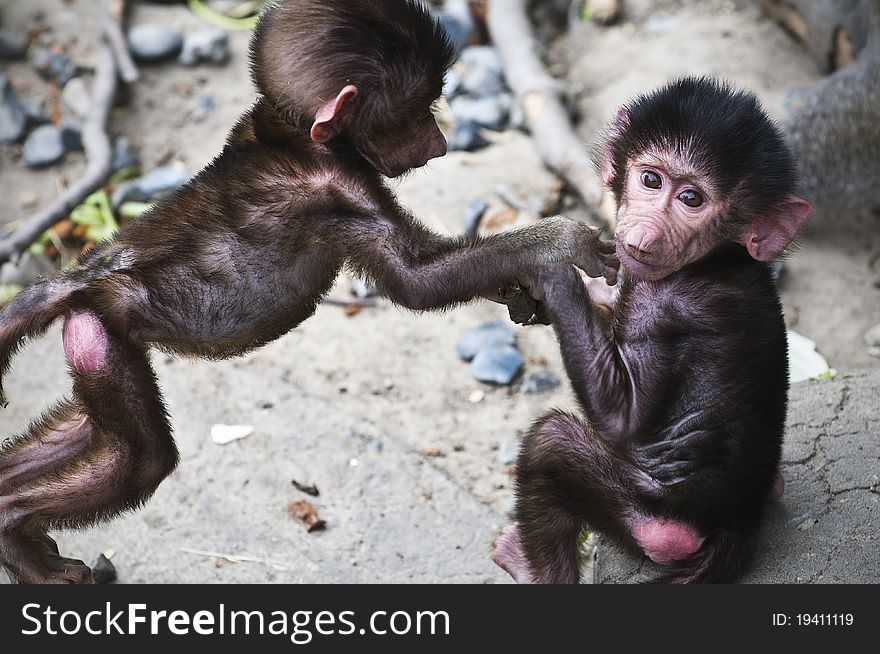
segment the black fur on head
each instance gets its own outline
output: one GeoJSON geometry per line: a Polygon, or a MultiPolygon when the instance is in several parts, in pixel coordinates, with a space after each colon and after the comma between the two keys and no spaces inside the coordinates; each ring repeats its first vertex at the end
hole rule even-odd
{"type": "Polygon", "coordinates": [[[685,77],[637,98],[625,106],[626,118],[611,128],[610,143],[614,174],[612,189],[619,203],[624,190],[624,174],[628,160],[651,149],[682,154],[714,180],[715,187],[727,201],[730,208],[727,218],[740,226],[752,218],[763,214],[796,190],[797,180],[795,162],[781,132],[764,111],[754,93],[733,88],[729,83],[706,77],[685,77]]]}
{"type": "Polygon", "coordinates": [[[455,57],[454,49],[444,29],[419,0],[277,0],[264,12],[252,38],[250,50],[252,76],[257,87],[287,121],[301,127],[309,127],[321,105],[330,100],[346,85],[355,84],[361,96],[351,123],[374,135],[401,123],[395,117],[411,115],[430,106],[441,94],[444,76],[455,57]]]}

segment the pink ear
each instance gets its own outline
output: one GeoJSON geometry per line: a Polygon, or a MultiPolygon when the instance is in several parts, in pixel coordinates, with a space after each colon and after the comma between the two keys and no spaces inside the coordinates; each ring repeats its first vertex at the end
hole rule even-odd
{"type": "Polygon", "coordinates": [[[316,112],[315,119],[310,131],[310,137],[317,142],[324,143],[329,141],[339,134],[342,128],[341,123],[342,119],[350,113],[353,106],[353,100],[358,94],[358,88],[353,85],[346,85],[339,93],[336,98],[326,103],[316,112]]]}
{"type": "Polygon", "coordinates": [[[613,142],[622,136],[628,125],[629,121],[628,113],[626,107],[620,107],[617,112],[608,133],[603,147],[600,164],[600,168],[602,179],[606,186],[610,186],[615,178],[614,161],[612,147],[613,142]]]}
{"type": "Polygon", "coordinates": [[[741,240],[753,258],[760,261],[768,261],[780,255],[788,246],[809,218],[812,212],[811,204],[796,196],[790,195],[778,204],[770,214],[756,218],[748,227],[741,240]]]}

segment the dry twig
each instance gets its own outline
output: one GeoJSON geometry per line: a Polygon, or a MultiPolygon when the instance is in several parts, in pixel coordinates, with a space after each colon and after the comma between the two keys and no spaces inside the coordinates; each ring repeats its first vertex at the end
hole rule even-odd
{"type": "Polygon", "coordinates": [[[538,46],[533,35],[526,9],[526,0],[508,0],[489,2],[488,23],[490,34],[503,60],[507,81],[522,106],[530,129],[540,154],[546,164],[561,175],[582,198],[589,209],[601,217],[600,207],[603,201],[603,185],[582,141],[573,128],[563,102],[564,90],[563,85],[547,73],[537,53],[538,46]]]}

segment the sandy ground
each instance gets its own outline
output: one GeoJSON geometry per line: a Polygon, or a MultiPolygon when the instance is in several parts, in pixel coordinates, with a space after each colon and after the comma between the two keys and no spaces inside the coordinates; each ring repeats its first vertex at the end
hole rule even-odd
{"type": "MultiPolygon", "coordinates": [[[[120,551],[123,581],[271,580],[500,580],[484,553],[512,500],[512,480],[497,455],[548,407],[573,407],[569,386],[539,395],[525,395],[516,388],[490,388],[475,381],[455,354],[455,343],[466,330],[486,320],[507,317],[503,308],[480,302],[442,314],[418,315],[381,303],[350,318],[338,307],[326,306],[294,332],[246,359],[220,364],[154,358],[174,416],[184,463],[143,513],[83,533],[63,535],[62,546],[85,558],[110,547],[120,551]],[[282,509],[292,497],[288,479],[316,476],[341,485],[334,500],[332,488],[322,488],[322,509],[329,514],[328,540],[335,522],[359,529],[384,513],[376,504],[414,493],[423,465],[434,475],[407,506],[436,501],[432,520],[459,522],[465,544],[462,555],[427,570],[407,575],[386,566],[371,576],[357,576],[347,557],[342,568],[319,564],[321,541],[295,531],[282,509]],[[298,571],[284,573],[265,565],[216,567],[209,563],[176,566],[173,575],[150,557],[169,556],[181,547],[215,551],[251,551],[258,545],[265,558],[297,561],[294,550],[305,551],[321,574],[298,571]],[[334,465],[359,457],[372,437],[394,443],[389,449],[400,453],[405,480],[384,479],[373,495],[361,496],[334,465]],[[214,422],[255,424],[257,435],[224,450],[206,440],[214,422]],[[236,522],[236,537],[223,530],[222,521],[236,522]],[[468,399],[475,390],[485,391],[485,399],[474,404],[468,399]],[[437,448],[441,456],[423,456],[427,448],[437,448]],[[359,519],[346,523],[341,514],[359,519]]],[[[598,129],[623,99],[687,72],[721,74],[755,90],[777,116],[782,111],[785,88],[813,83],[820,76],[807,55],[757,9],[720,2],[652,3],[630,2],[632,20],[608,29],[583,25],[551,50],[555,69],[567,77],[576,96],[586,144],[596,141],[598,129]]],[[[845,371],[878,365],[861,342],[863,331],[880,322],[880,291],[872,287],[866,262],[880,247],[877,214],[855,218],[821,217],[788,263],[783,289],[787,317],[796,329],[816,341],[833,366],[845,371]]],[[[146,168],[177,159],[195,172],[220,150],[227,130],[254,96],[246,68],[246,33],[232,34],[233,59],[226,67],[185,69],[171,63],[143,68],[143,77],[113,115],[113,133],[127,135],[140,151],[146,168]],[[199,123],[191,118],[199,95],[211,95],[218,107],[199,123]]],[[[494,146],[475,154],[453,153],[395,184],[405,205],[432,227],[453,232],[461,231],[465,205],[474,197],[490,198],[499,182],[536,190],[548,187],[554,178],[542,168],[528,137],[515,131],[493,136],[494,146]]],[[[22,355],[7,382],[11,405],[0,417],[0,434],[12,434],[68,389],[56,331],[22,355]]],[[[63,164],[38,173],[24,168],[14,147],[0,150],[0,223],[13,223],[26,213],[19,205],[34,193],[42,203],[53,197],[61,180],[74,178],[83,168],[81,157],[69,155],[63,164]]],[[[34,11],[42,10],[75,59],[86,62],[93,58],[94,5],[89,0],[1,2],[5,26],[23,24],[34,11]]],[[[564,376],[551,330],[541,327],[519,330],[518,344],[531,370],[545,366],[564,376]]],[[[143,4],[133,14],[136,22],[171,21],[184,31],[204,27],[182,8],[143,4]]],[[[44,84],[24,64],[6,66],[19,92],[40,94],[44,84]]],[[[427,531],[408,552],[438,547],[427,531]]],[[[359,545],[376,559],[387,540],[359,545]]],[[[347,296],[348,281],[343,278],[331,295],[347,296]]]]}

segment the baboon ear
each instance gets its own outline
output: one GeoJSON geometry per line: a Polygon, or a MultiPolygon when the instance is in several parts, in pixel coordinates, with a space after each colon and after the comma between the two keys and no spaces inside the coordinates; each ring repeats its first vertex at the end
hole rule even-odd
{"type": "Polygon", "coordinates": [[[762,261],[769,261],[783,253],[807,221],[812,213],[812,206],[806,201],[794,195],[789,195],[768,214],[755,219],[748,227],[741,240],[753,258],[762,261]]]}
{"type": "Polygon", "coordinates": [[[315,119],[310,131],[311,140],[322,143],[330,141],[342,131],[345,119],[351,114],[358,91],[357,87],[353,85],[346,85],[334,99],[327,102],[316,112],[315,119]]]}
{"type": "Polygon", "coordinates": [[[624,107],[620,107],[617,112],[614,120],[608,132],[603,146],[600,165],[600,170],[603,181],[606,186],[611,186],[615,176],[613,145],[615,141],[621,137],[628,126],[629,122],[628,110],[624,107]]]}

